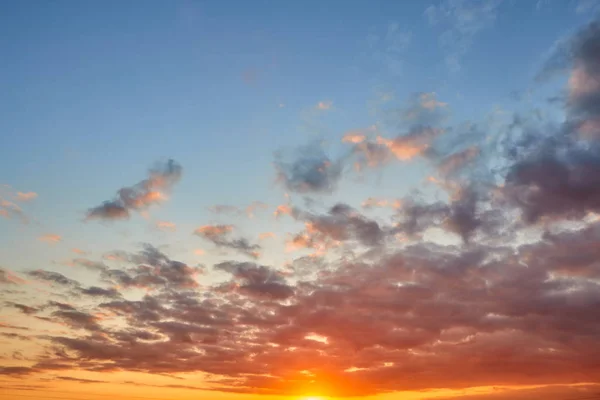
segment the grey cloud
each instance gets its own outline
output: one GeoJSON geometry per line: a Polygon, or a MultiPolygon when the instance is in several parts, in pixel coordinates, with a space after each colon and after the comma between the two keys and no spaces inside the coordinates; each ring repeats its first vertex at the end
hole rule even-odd
{"type": "Polygon", "coordinates": [[[182,173],[182,167],[172,159],[164,164],[160,164],[153,168],[149,172],[149,177],[133,186],[121,188],[118,192],[115,199],[103,202],[101,205],[89,209],[86,216],[86,220],[91,220],[95,219],[108,220],[129,219],[131,211],[141,211],[153,204],[155,204],[163,200],[165,192],[169,192],[176,183],[180,180],[182,173]]]}
{"type": "Polygon", "coordinates": [[[278,179],[286,189],[292,192],[303,193],[330,193],[334,191],[342,176],[342,166],[341,161],[332,160],[324,151],[320,145],[316,144],[313,144],[296,149],[291,160],[285,160],[281,154],[277,155],[275,163],[278,179]]]}

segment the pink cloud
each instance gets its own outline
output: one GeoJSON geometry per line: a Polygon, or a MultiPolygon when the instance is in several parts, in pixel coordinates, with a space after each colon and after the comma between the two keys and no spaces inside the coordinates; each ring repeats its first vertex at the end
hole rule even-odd
{"type": "Polygon", "coordinates": [[[176,231],[177,227],[175,223],[167,221],[160,221],[156,222],[156,227],[161,230],[166,231],[172,232],[176,231]]]}
{"type": "Polygon", "coordinates": [[[38,194],[34,192],[17,192],[17,200],[20,201],[30,201],[38,197],[38,194]]]}
{"type": "Polygon", "coordinates": [[[320,110],[324,111],[332,109],[333,103],[332,101],[320,101],[316,106],[317,109],[320,110]]]}
{"type": "Polygon", "coordinates": [[[39,237],[38,240],[48,243],[53,244],[60,242],[62,240],[62,236],[61,236],[57,234],[46,234],[39,237]]]}

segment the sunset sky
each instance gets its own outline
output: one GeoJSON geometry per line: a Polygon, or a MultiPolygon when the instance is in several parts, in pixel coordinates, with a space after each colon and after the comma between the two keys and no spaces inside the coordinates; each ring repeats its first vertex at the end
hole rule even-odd
{"type": "Polygon", "coordinates": [[[329,400],[347,398],[378,400],[589,400],[600,398],[600,320],[600,0],[282,1],[195,1],[189,0],[5,1],[0,2],[0,399],[119,400],[329,400]]]}

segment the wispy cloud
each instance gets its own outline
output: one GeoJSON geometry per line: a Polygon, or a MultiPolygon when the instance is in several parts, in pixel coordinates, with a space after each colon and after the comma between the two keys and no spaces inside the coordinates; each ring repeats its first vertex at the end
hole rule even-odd
{"type": "Polygon", "coordinates": [[[160,221],[156,222],[156,227],[160,230],[165,231],[172,232],[176,231],[177,227],[175,223],[168,221],[160,221]]]}
{"type": "Polygon", "coordinates": [[[234,229],[233,225],[206,225],[198,228],[194,231],[194,234],[211,242],[218,247],[231,249],[246,255],[254,259],[258,258],[260,254],[259,251],[262,248],[257,244],[253,244],[244,238],[231,238],[230,235],[234,229]]]}
{"type": "Polygon", "coordinates": [[[62,240],[62,236],[61,236],[57,234],[46,234],[39,237],[38,240],[48,243],[53,244],[60,242],[62,240]]]}
{"type": "Polygon", "coordinates": [[[493,25],[496,19],[497,13],[502,0],[442,0],[436,5],[429,6],[425,11],[425,15],[431,25],[442,30],[439,39],[440,46],[445,53],[445,64],[451,72],[458,72],[462,69],[461,61],[470,48],[479,32],[493,25]]]}
{"type": "Polygon", "coordinates": [[[325,100],[317,103],[318,104],[314,107],[318,110],[325,111],[330,110],[333,106],[333,102],[329,100],[325,100]]]}
{"type": "Polygon", "coordinates": [[[17,200],[20,201],[30,201],[37,198],[38,196],[38,194],[34,192],[17,192],[17,200]]]}

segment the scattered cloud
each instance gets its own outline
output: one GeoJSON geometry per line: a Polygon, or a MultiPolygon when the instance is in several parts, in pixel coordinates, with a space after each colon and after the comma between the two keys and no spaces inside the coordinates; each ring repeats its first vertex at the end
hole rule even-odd
{"type": "Polygon", "coordinates": [[[71,251],[76,254],[82,255],[86,255],[89,253],[81,249],[77,248],[72,248],[71,251]]]}
{"type": "Polygon", "coordinates": [[[24,284],[25,282],[24,280],[20,278],[14,273],[8,270],[1,267],[0,268],[0,284],[17,285],[24,284]]]}
{"type": "Polygon", "coordinates": [[[403,71],[405,53],[412,43],[413,35],[409,30],[402,29],[399,23],[393,22],[385,26],[385,29],[374,30],[367,35],[365,42],[368,50],[368,54],[376,64],[381,65],[385,71],[393,76],[401,75],[403,71]]]}
{"type": "Polygon", "coordinates": [[[167,221],[160,221],[156,222],[156,227],[161,230],[164,231],[172,232],[176,231],[177,228],[175,223],[167,221]]]}
{"type": "Polygon", "coordinates": [[[48,243],[52,244],[59,243],[61,240],[62,242],[62,236],[61,236],[57,234],[46,234],[39,237],[38,240],[48,243]]]}
{"type": "MultiPolygon", "coordinates": [[[[550,119],[535,111],[515,113],[497,128],[485,122],[451,126],[445,117],[449,107],[432,92],[411,95],[407,105],[392,111],[398,122],[392,135],[385,132],[347,133],[341,141],[348,154],[338,158],[327,155],[320,145],[312,145],[275,158],[279,181],[286,191],[302,194],[302,201],[288,201],[274,208],[274,217],[290,216],[274,225],[291,227],[284,239],[288,250],[304,253],[282,264],[255,261],[262,248],[239,235],[237,226],[226,224],[201,225],[192,233],[220,249],[232,250],[231,258],[206,268],[173,259],[164,248],[145,243],[136,251],[114,250],[97,260],[77,257],[67,265],[86,269],[85,281],[46,269],[27,271],[28,285],[9,270],[1,269],[2,305],[20,318],[58,325],[59,329],[40,331],[35,323],[24,327],[0,322],[2,341],[28,341],[40,350],[29,357],[14,352],[10,366],[0,367],[0,375],[30,378],[36,374],[79,383],[100,383],[92,379],[62,378],[62,371],[104,372],[125,371],[163,375],[204,373],[208,389],[232,393],[295,396],[309,392],[331,397],[374,396],[399,391],[420,391],[433,397],[432,389],[443,388],[473,400],[594,398],[600,387],[588,383],[600,381],[600,352],[598,306],[600,302],[600,122],[600,24],[592,23],[567,41],[569,50],[563,54],[570,75],[561,120],[550,119]],[[398,198],[366,197],[360,210],[338,200],[316,196],[335,192],[347,164],[355,161],[371,167],[417,158],[425,161],[423,186],[398,198]],[[24,296],[25,289],[37,290],[45,295],[24,296]],[[201,285],[198,275],[211,274],[201,285]],[[253,260],[235,260],[238,254],[253,260]]],[[[488,2],[448,1],[434,7],[433,16],[461,25],[457,32],[470,38],[486,24],[488,2]]],[[[128,213],[149,206],[145,199],[152,189],[166,190],[179,179],[168,167],[114,201],[128,213]]],[[[219,212],[258,216],[262,202],[245,207],[221,208],[219,212]]],[[[258,240],[276,236],[271,232],[263,232],[258,240]]],[[[160,387],[189,388],[185,384],[160,387]]]]}
{"type": "Polygon", "coordinates": [[[235,228],[231,225],[206,225],[198,228],[194,231],[194,234],[211,242],[218,247],[231,249],[255,259],[260,255],[259,250],[262,248],[257,244],[253,244],[244,238],[231,238],[230,235],[235,228]]]}
{"type": "Polygon", "coordinates": [[[291,160],[285,160],[282,154],[276,154],[275,166],[277,174],[277,182],[281,183],[285,188],[291,192],[304,193],[331,193],[336,187],[342,176],[342,164],[340,160],[332,161],[319,144],[314,143],[296,149],[291,160]]]}
{"type": "Polygon", "coordinates": [[[86,216],[86,220],[100,219],[103,220],[110,220],[129,219],[131,211],[143,212],[151,205],[160,203],[166,200],[167,194],[172,188],[181,178],[182,170],[181,166],[173,160],[170,160],[164,164],[160,164],[149,171],[149,177],[133,186],[121,188],[113,200],[106,201],[100,205],[89,209],[86,216]]]}
{"type": "Polygon", "coordinates": [[[447,68],[452,72],[459,72],[462,68],[462,59],[472,45],[478,33],[494,24],[502,0],[442,0],[436,5],[430,5],[425,11],[425,15],[432,26],[442,30],[439,39],[439,44],[446,54],[445,61],[447,68]]]}
{"type": "Polygon", "coordinates": [[[38,196],[38,194],[34,192],[17,192],[17,200],[25,202],[26,201],[30,201],[37,198],[38,196]]]}
{"type": "Polygon", "coordinates": [[[264,240],[269,239],[276,238],[276,234],[273,232],[264,232],[259,234],[259,240],[264,240]]]}
{"type": "Polygon", "coordinates": [[[17,217],[21,222],[26,223],[28,222],[28,219],[20,206],[19,206],[13,202],[4,199],[0,197],[0,216],[6,218],[10,218],[17,217]]]}
{"type": "Polygon", "coordinates": [[[321,101],[317,103],[316,108],[318,110],[325,111],[330,110],[333,106],[333,102],[331,101],[321,101]]]}

